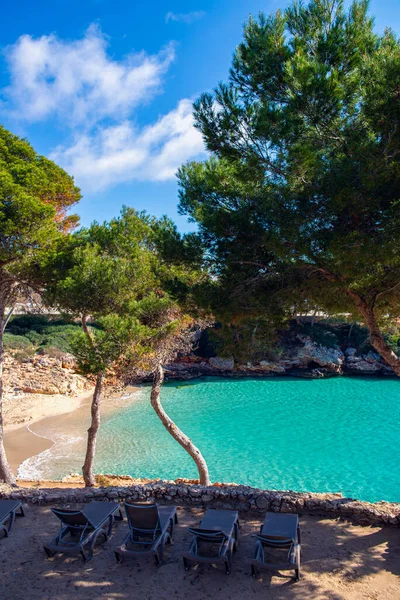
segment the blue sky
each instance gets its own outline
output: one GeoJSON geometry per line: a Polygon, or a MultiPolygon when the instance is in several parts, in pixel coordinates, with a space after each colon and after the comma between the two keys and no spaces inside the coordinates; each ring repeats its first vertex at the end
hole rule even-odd
{"type": "MultiPolygon", "coordinates": [[[[177,187],[174,173],[181,162],[205,156],[201,137],[192,127],[191,102],[200,92],[214,88],[219,80],[226,79],[235,46],[240,42],[243,23],[250,13],[273,12],[288,5],[285,0],[154,0],[150,3],[139,0],[20,0],[3,7],[0,28],[2,51],[0,58],[0,122],[15,133],[28,138],[37,151],[54,159],[74,176],[83,193],[83,198],[77,209],[83,225],[117,215],[124,204],[158,215],[167,214],[176,220],[183,231],[188,228],[185,218],[177,215],[177,187]]],[[[400,0],[371,0],[371,13],[375,15],[376,30],[381,31],[388,25],[400,33],[400,0]]]]}

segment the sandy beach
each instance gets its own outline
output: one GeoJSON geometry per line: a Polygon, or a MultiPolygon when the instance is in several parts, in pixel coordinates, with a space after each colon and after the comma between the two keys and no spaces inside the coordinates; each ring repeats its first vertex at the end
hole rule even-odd
{"type": "Polygon", "coordinates": [[[58,524],[49,507],[28,505],[25,518],[17,519],[11,536],[0,541],[3,552],[0,568],[0,576],[7,600],[56,598],[60,600],[72,598],[129,599],[137,597],[153,600],[181,599],[202,600],[208,599],[259,600],[266,598],[277,600],[397,600],[400,596],[400,543],[398,530],[394,528],[366,527],[356,526],[334,519],[323,519],[309,516],[301,518],[302,542],[302,578],[295,584],[289,572],[264,571],[258,579],[251,578],[249,563],[254,551],[255,535],[260,523],[260,517],[242,516],[239,547],[234,557],[232,575],[226,576],[223,569],[204,566],[185,572],[181,558],[190,541],[189,526],[196,526],[204,512],[200,509],[178,508],[179,523],[176,527],[173,546],[167,547],[165,564],[158,569],[151,559],[127,560],[121,565],[116,564],[113,548],[121,543],[127,530],[126,520],[116,525],[112,537],[103,545],[99,545],[92,560],[85,564],[80,557],[57,556],[47,560],[42,545],[58,532],[58,524]]]}
{"type": "MultiPolygon", "coordinates": [[[[77,442],[73,449],[83,453],[86,433],[90,420],[90,406],[92,390],[75,397],[57,395],[51,396],[32,394],[21,400],[6,403],[5,420],[5,446],[8,458],[15,475],[22,463],[52,448],[54,443],[69,436],[77,442]]],[[[130,387],[122,392],[113,392],[109,390],[102,401],[102,416],[105,417],[134,399],[134,393],[138,388],[130,387]]]]}

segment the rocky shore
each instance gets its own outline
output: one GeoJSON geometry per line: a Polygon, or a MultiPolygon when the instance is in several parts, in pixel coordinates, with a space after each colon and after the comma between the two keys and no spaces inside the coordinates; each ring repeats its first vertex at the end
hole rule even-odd
{"type": "Polygon", "coordinates": [[[4,393],[6,399],[17,399],[25,394],[34,394],[75,396],[81,394],[94,385],[87,379],[76,372],[76,361],[73,355],[65,353],[55,357],[37,354],[32,357],[28,357],[18,361],[12,353],[6,352],[4,358],[4,393]]]}
{"type": "MultiPolygon", "coordinates": [[[[166,377],[170,379],[189,379],[204,376],[263,376],[284,375],[311,378],[317,378],[348,375],[394,376],[393,371],[376,352],[370,351],[363,353],[356,348],[350,346],[343,350],[338,347],[328,348],[313,341],[309,336],[297,335],[295,342],[285,349],[276,360],[262,360],[258,362],[237,363],[232,357],[224,358],[215,356],[207,358],[192,354],[180,357],[175,361],[166,366],[166,377]]],[[[141,379],[146,381],[146,375],[141,379]]]]}

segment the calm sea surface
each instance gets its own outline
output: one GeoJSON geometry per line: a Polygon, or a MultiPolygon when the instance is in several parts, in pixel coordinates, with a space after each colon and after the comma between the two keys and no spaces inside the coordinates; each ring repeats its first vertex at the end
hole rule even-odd
{"type": "MultiPolygon", "coordinates": [[[[166,384],[161,392],[164,407],[177,424],[198,446],[207,460],[212,481],[235,482],[271,489],[321,492],[332,491],[364,500],[375,501],[381,500],[400,501],[400,379],[351,378],[313,379],[279,378],[233,380],[209,378],[194,382],[166,384]]],[[[173,479],[179,477],[196,478],[197,471],[191,459],[164,429],[150,405],[150,389],[144,386],[132,403],[107,418],[101,426],[95,468],[97,472],[121,474],[143,477],[173,479]]],[[[84,431],[78,442],[65,436],[50,450],[25,464],[25,472],[36,475],[59,477],[81,469],[84,437],[84,431]]]]}
{"type": "MultiPolygon", "coordinates": [[[[201,450],[208,463],[212,481],[237,482],[270,489],[290,489],[298,491],[339,491],[346,495],[369,501],[387,500],[400,502],[400,379],[340,378],[312,380],[293,378],[248,379],[238,380],[210,378],[196,382],[166,384],[162,391],[162,402],[168,413],[201,450]]],[[[149,387],[140,391],[140,398],[128,408],[116,414],[104,423],[101,431],[97,463],[97,471],[157,478],[196,477],[197,471],[191,459],[163,428],[149,403],[149,387]]]]}

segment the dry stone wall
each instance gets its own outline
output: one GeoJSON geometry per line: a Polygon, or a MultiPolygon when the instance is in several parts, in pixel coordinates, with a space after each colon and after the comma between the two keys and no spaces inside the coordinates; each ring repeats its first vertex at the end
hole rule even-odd
{"type": "Polygon", "coordinates": [[[330,518],[339,517],[358,524],[379,526],[383,525],[400,526],[400,503],[379,502],[375,503],[363,502],[344,497],[340,494],[323,494],[301,493],[286,491],[271,491],[237,485],[217,485],[208,487],[192,484],[157,481],[151,483],[131,485],[126,487],[80,488],[59,489],[55,488],[43,488],[39,489],[27,488],[14,489],[0,493],[0,497],[20,499],[27,503],[43,505],[60,505],[88,502],[94,500],[120,502],[127,501],[155,501],[161,504],[171,504],[188,507],[233,509],[244,512],[263,515],[266,511],[315,515],[330,518]]]}

